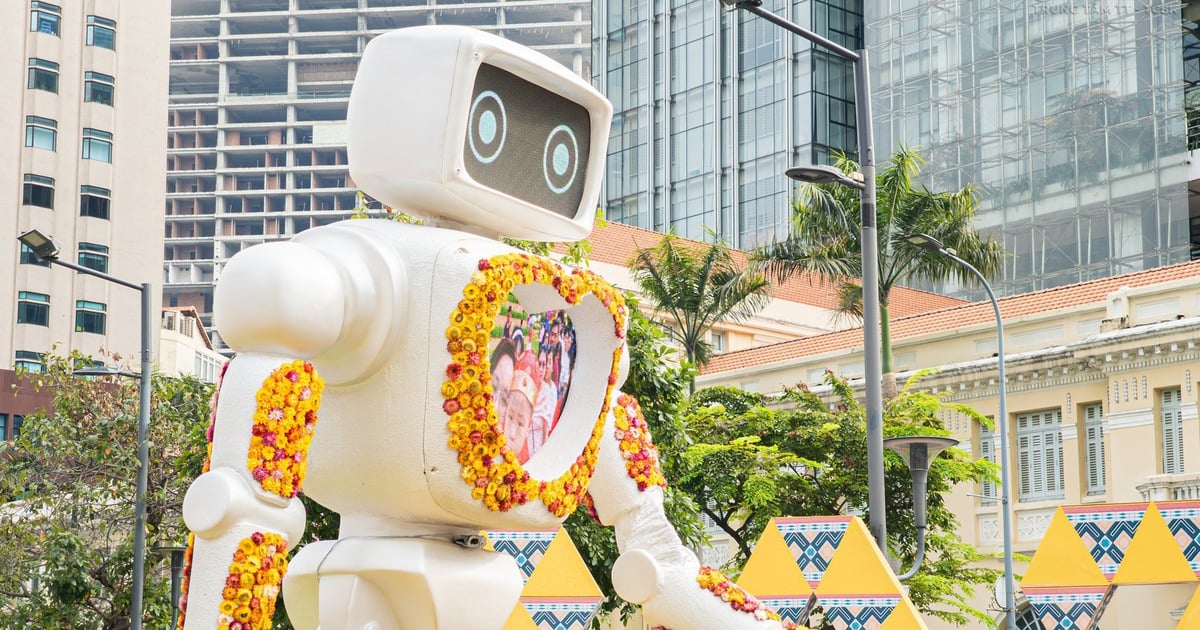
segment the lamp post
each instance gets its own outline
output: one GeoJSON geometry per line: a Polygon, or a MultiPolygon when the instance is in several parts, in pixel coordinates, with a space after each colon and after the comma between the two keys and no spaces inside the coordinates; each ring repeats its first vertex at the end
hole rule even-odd
{"type": "Polygon", "coordinates": [[[151,359],[151,285],[147,283],[136,284],[93,269],[59,259],[60,249],[53,239],[37,230],[30,230],[18,236],[18,240],[28,246],[39,259],[71,269],[77,272],[101,278],[109,282],[140,291],[141,297],[141,367],[139,386],[138,428],[137,440],[139,468],[136,486],[133,574],[133,590],[131,595],[130,626],[131,630],[141,630],[142,623],[146,545],[146,497],[148,481],[148,438],[152,364],[151,359]]]}
{"type": "Polygon", "coordinates": [[[942,450],[957,445],[959,440],[947,437],[929,436],[894,437],[884,440],[884,446],[894,451],[902,457],[908,467],[912,478],[914,522],[917,532],[917,545],[916,556],[911,568],[897,578],[902,582],[908,581],[916,575],[922,564],[924,556],[927,525],[926,511],[927,505],[927,485],[929,465],[942,450]]]}
{"type": "Polygon", "coordinates": [[[991,286],[980,271],[932,236],[918,233],[902,237],[905,241],[920,248],[943,255],[964,267],[980,281],[992,304],[996,324],[998,377],[999,382],[997,431],[1000,435],[1002,535],[1005,590],[1003,603],[1006,617],[1005,629],[1016,630],[1015,583],[1013,564],[1013,541],[1010,504],[1009,436],[1007,426],[1006,383],[1003,323],[998,302],[991,286]]]}
{"type": "Polygon", "coordinates": [[[835,181],[858,188],[860,193],[862,276],[864,343],[864,368],[868,487],[869,529],[880,550],[887,553],[887,543],[883,435],[882,358],[879,295],[879,247],[877,238],[875,164],[871,118],[868,54],[866,50],[853,51],[792,22],[762,9],[762,0],[719,0],[726,6],[747,11],[771,22],[852,63],[855,83],[856,123],[858,138],[858,153],[862,182],[851,180],[830,167],[802,167],[788,171],[788,177],[810,182],[835,181]],[[819,174],[817,179],[804,179],[811,174],[819,174]]]}

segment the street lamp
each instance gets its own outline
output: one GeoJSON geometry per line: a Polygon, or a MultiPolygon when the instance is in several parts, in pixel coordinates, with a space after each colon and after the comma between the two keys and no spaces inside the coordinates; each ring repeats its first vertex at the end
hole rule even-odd
{"type": "Polygon", "coordinates": [[[30,230],[18,236],[18,240],[30,248],[39,259],[139,291],[141,295],[141,369],[139,387],[138,432],[137,438],[139,467],[136,488],[133,575],[133,591],[131,595],[130,630],[140,630],[142,626],[145,560],[146,550],[146,497],[148,481],[148,438],[152,364],[151,359],[151,285],[147,283],[138,284],[126,281],[96,270],[58,259],[60,248],[52,238],[37,230],[30,230]]]}
{"type": "Polygon", "coordinates": [[[999,306],[991,286],[980,271],[932,236],[918,233],[905,236],[903,240],[915,246],[947,257],[964,267],[980,281],[992,304],[996,324],[998,377],[999,382],[997,431],[1000,435],[1002,534],[1005,586],[1004,603],[1007,630],[1016,630],[1015,583],[1013,564],[1013,541],[1010,504],[1009,436],[1007,426],[1006,383],[1003,323],[999,306]]]}
{"type": "MultiPolygon", "coordinates": [[[[871,120],[868,54],[866,50],[853,51],[792,22],[762,9],[762,0],[720,0],[723,5],[736,9],[742,9],[769,21],[852,63],[855,83],[856,124],[858,136],[858,155],[862,180],[858,182],[843,176],[830,179],[860,189],[861,237],[864,346],[864,367],[868,489],[869,528],[879,549],[886,553],[887,543],[883,437],[882,355],[880,317],[879,272],[879,246],[877,237],[875,163],[871,120]]],[[[829,175],[830,168],[806,167],[789,171],[789,177],[795,172],[802,177],[806,174],[823,170],[829,175]]]]}
{"type": "Polygon", "coordinates": [[[929,465],[942,450],[957,445],[959,441],[950,437],[927,436],[907,436],[884,439],[884,446],[899,454],[908,466],[912,479],[914,523],[917,530],[917,550],[913,565],[908,571],[897,577],[902,583],[915,576],[922,564],[924,558],[927,523],[926,513],[927,503],[927,485],[929,465]]]}

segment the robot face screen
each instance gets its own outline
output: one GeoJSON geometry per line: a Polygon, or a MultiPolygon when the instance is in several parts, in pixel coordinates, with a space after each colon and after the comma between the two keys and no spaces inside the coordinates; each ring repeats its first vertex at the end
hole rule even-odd
{"type": "Polygon", "coordinates": [[[567,217],[576,217],[583,196],[587,159],[590,149],[590,115],[585,107],[497,67],[484,63],[479,67],[473,89],[464,150],[464,162],[468,174],[480,184],[567,217]]]}
{"type": "Polygon", "coordinates": [[[575,357],[575,328],[564,310],[554,310],[538,313],[527,313],[514,296],[510,295],[495,324],[489,346],[492,381],[496,412],[509,446],[522,464],[534,456],[557,426],[569,392],[575,357]]]}

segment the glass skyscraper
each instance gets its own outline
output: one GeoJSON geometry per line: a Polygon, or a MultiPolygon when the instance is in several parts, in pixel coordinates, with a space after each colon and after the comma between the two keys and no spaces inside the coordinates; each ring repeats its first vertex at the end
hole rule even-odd
{"type": "Polygon", "coordinates": [[[867,44],[872,49],[876,146],[882,149],[900,145],[919,146],[927,159],[926,183],[937,190],[973,185],[983,203],[976,226],[1004,242],[1005,252],[1004,293],[1034,290],[1188,260],[1190,248],[1180,4],[1163,0],[976,0],[949,3],[937,0],[890,0],[866,4],[867,44]]]}
{"type": "MultiPolygon", "coordinates": [[[[785,236],[790,214],[791,185],[783,171],[796,164],[827,162],[831,150],[853,150],[856,145],[852,74],[849,65],[749,13],[726,11],[718,0],[670,0],[654,3],[631,0],[599,0],[593,10],[593,69],[596,84],[614,104],[615,115],[603,204],[609,219],[704,241],[711,230],[735,246],[748,247],[785,236]]],[[[862,45],[860,0],[768,0],[763,6],[855,50],[862,45]]]]}

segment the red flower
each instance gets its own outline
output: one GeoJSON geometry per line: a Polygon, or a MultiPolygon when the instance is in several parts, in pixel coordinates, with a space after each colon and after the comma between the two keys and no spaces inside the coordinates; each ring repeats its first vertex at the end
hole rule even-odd
{"type": "Polygon", "coordinates": [[[442,407],[444,412],[448,415],[451,415],[457,412],[461,407],[457,400],[453,398],[445,400],[442,407]]]}
{"type": "Polygon", "coordinates": [[[446,374],[449,378],[453,380],[459,378],[463,372],[463,368],[460,364],[456,363],[450,363],[446,368],[446,374]]]}
{"type": "Polygon", "coordinates": [[[483,259],[478,262],[478,269],[481,271],[485,271],[491,268],[489,261],[485,259],[483,259]]]}

